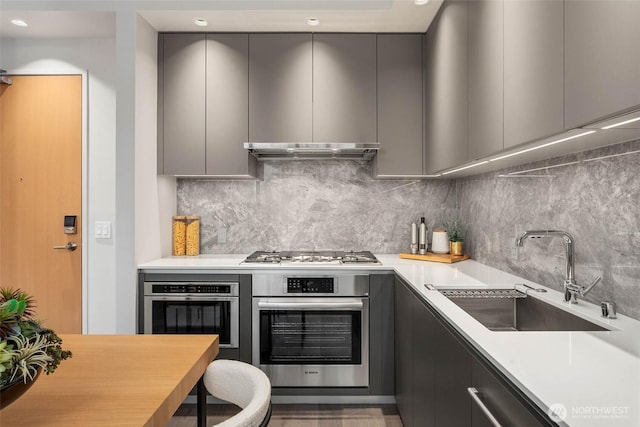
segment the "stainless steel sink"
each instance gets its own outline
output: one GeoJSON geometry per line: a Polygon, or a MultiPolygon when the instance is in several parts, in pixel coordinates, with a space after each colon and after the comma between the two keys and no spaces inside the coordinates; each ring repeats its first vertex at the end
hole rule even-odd
{"type": "Polygon", "coordinates": [[[495,331],[607,331],[607,329],[552,305],[514,289],[457,289],[453,290],[441,289],[440,292],[490,330],[495,331]]]}

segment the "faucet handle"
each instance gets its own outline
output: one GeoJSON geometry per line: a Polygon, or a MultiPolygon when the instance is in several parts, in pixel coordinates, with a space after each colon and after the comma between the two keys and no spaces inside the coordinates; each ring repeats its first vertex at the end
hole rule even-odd
{"type": "Polygon", "coordinates": [[[586,295],[594,287],[601,281],[601,277],[599,276],[595,278],[590,285],[585,288],[580,292],[582,297],[583,296],[586,295]]]}

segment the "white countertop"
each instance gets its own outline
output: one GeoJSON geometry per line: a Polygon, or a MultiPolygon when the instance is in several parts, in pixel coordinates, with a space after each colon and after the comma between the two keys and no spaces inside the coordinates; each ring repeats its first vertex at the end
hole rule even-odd
{"type": "Polygon", "coordinates": [[[280,269],[339,269],[377,271],[393,271],[416,289],[418,293],[470,341],[480,351],[544,410],[561,404],[566,410],[566,417],[562,426],[640,427],[640,321],[618,314],[618,319],[610,320],[600,318],[600,307],[581,300],[576,306],[562,302],[563,295],[559,292],[471,260],[456,263],[452,265],[402,259],[397,255],[376,255],[383,265],[350,266],[294,264],[282,265],[240,264],[247,254],[229,255],[203,255],[196,257],[175,257],[158,259],[138,266],[141,270],[159,272],[184,271],[203,272],[212,270],[234,272],[280,269]],[[481,287],[513,287],[517,282],[547,289],[546,293],[529,294],[612,330],[599,332],[498,332],[490,331],[439,292],[426,289],[423,284],[432,284],[437,287],[481,287]]]}

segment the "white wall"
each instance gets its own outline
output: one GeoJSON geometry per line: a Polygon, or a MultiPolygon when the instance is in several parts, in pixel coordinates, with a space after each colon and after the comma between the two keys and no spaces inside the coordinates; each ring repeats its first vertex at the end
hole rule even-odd
{"type": "Polygon", "coordinates": [[[87,261],[87,283],[85,319],[88,333],[115,333],[116,306],[115,281],[115,252],[113,239],[95,240],[93,224],[97,221],[109,221],[115,224],[115,138],[116,130],[115,115],[116,111],[115,39],[102,39],[2,39],[2,67],[14,73],[29,73],[86,72],[88,79],[88,126],[87,151],[83,154],[87,162],[86,192],[87,215],[84,219],[84,227],[88,234],[86,251],[87,261]]]}
{"type": "Polygon", "coordinates": [[[170,238],[171,217],[176,212],[176,193],[175,177],[157,176],[157,32],[139,15],[137,19],[136,62],[136,150],[136,168],[135,172],[136,190],[135,206],[136,214],[136,260],[138,264],[170,254],[170,238]]]}

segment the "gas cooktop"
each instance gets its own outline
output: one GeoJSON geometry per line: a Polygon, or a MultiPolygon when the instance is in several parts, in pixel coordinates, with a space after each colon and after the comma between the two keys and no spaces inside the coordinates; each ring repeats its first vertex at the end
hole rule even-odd
{"type": "Polygon", "coordinates": [[[370,251],[274,251],[270,252],[264,251],[256,251],[246,258],[242,263],[265,263],[269,264],[284,263],[343,264],[381,264],[370,251]]]}

